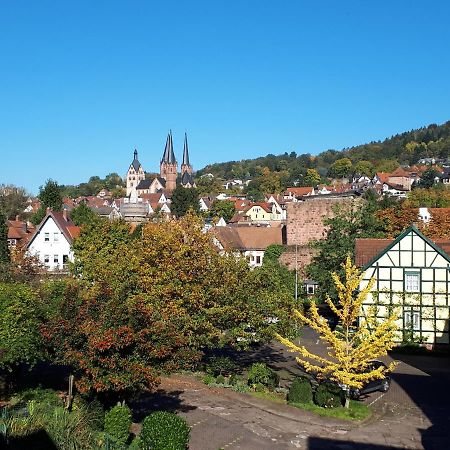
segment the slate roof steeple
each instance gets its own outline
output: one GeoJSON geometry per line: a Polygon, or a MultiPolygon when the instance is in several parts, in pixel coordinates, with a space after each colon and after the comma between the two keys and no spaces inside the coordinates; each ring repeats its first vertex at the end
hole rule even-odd
{"type": "Polygon", "coordinates": [[[172,133],[170,129],[168,136],[167,137],[165,148],[161,162],[162,163],[167,163],[172,164],[176,163],[176,159],[174,154],[173,147],[172,133]]]}
{"type": "Polygon", "coordinates": [[[138,159],[138,153],[136,148],[134,151],[134,158],[132,164],[133,167],[136,172],[138,172],[140,165],[141,165],[138,159]]]}
{"type": "Polygon", "coordinates": [[[183,154],[183,160],[182,165],[190,166],[189,158],[188,143],[187,138],[187,134],[185,133],[184,143],[183,154]]]}

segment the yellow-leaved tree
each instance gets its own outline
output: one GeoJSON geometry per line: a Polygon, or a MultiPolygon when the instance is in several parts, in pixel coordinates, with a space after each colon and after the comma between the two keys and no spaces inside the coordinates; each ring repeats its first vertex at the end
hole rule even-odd
{"type": "Polygon", "coordinates": [[[343,386],[346,394],[346,408],[349,404],[348,398],[351,387],[360,389],[367,381],[384,378],[386,371],[392,371],[396,362],[391,363],[387,368],[382,366],[375,369],[371,369],[371,361],[380,356],[386,355],[388,351],[394,347],[397,328],[396,321],[398,317],[394,310],[387,308],[385,318],[377,320],[377,311],[379,306],[375,303],[364,312],[362,306],[373,286],[373,278],[365,288],[359,291],[359,287],[363,277],[357,267],[353,266],[349,256],[344,264],[346,279],[342,281],[336,273],[331,274],[338,293],[338,301],[336,305],[328,295],[325,301],[338,318],[338,324],[335,330],[331,329],[325,318],[321,316],[315,303],[311,304],[308,316],[295,309],[294,314],[302,322],[316,331],[321,339],[327,346],[327,356],[322,356],[312,353],[303,346],[297,345],[277,333],[277,338],[292,351],[301,354],[296,359],[307,371],[316,375],[318,379],[329,379],[343,386]]]}

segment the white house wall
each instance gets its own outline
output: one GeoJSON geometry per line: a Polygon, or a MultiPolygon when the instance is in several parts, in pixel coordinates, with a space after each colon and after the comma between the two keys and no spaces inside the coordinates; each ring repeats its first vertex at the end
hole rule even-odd
{"type": "Polygon", "coordinates": [[[449,344],[449,318],[450,314],[449,299],[450,265],[447,259],[438,252],[419,235],[412,231],[406,235],[399,242],[372,264],[365,272],[360,288],[366,287],[370,279],[374,278],[375,282],[372,293],[368,297],[363,307],[363,313],[367,313],[369,306],[378,303],[378,317],[382,318],[386,316],[391,305],[397,306],[400,315],[398,325],[401,330],[408,330],[405,324],[405,312],[419,313],[420,321],[419,325],[414,332],[414,336],[429,344],[449,344]],[[406,292],[405,277],[407,273],[417,273],[419,277],[419,292],[406,292]]]}
{"type": "Polygon", "coordinates": [[[73,262],[73,254],[70,243],[67,240],[51,216],[50,216],[34,237],[28,249],[28,254],[38,257],[39,261],[50,270],[63,270],[63,262],[65,254],[69,261],[73,262]],[[46,233],[48,233],[49,239],[47,242],[45,239],[46,233]],[[47,263],[45,259],[46,254],[50,259],[47,263]],[[55,262],[55,255],[57,258],[57,262],[55,262]]]}

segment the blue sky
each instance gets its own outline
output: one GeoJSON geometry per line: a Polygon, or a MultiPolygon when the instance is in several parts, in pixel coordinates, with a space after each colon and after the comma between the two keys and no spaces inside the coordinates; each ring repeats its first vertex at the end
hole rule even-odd
{"type": "Polygon", "coordinates": [[[48,177],[64,184],[84,182],[92,175],[103,176],[111,172],[126,173],[135,146],[146,171],[157,170],[168,130],[172,128],[176,155],[181,161],[182,137],[187,130],[190,143],[191,161],[198,170],[208,163],[249,158],[288,151],[317,153],[328,148],[337,149],[377,139],[431,123],[441,123],[450,119],[450,26],[450,1],[301,1],[230,0],[226,1],[57,1],[0,1],[0,183],[14,183],[35,192],[48,177]]]}

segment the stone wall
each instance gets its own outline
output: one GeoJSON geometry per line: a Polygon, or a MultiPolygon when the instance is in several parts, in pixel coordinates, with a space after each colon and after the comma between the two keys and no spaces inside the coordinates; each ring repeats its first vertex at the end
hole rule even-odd
{"type": "Polygon", "coordinates": [[[295,245],[293,246],[288,246],[279,259],[280,263],[286,266],[291,270],[295,270],[297,264],[298,274],[303,278],[305,277],[305,269],[307,265],[309,265],[313,257],[316,253],[316,250],[311,248],[308,246],[297,246],[297,250],[295,245]]]}
{"type": "Polygon", "coordinates": [[[305,246],[311,241],[321,239],[326,237],[326,228],[323,224],[324,217],[330,218],[334,216],[333,209],[336,205],[343,204],[350,204],[354,201],[354,197],[350,196],[342,197],[321,197],[308,198],[301,202],[292,202],[287,204],[287,220],[286,225],[287,242],[288,247],[294,245],[305,246]]]}

